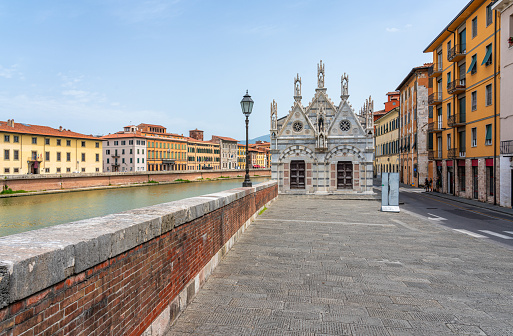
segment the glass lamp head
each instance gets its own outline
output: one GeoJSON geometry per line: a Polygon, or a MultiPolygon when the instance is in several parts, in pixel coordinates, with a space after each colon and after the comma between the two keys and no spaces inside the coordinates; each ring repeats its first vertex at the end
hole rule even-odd
{"type": "Polygon", "coordinates": [[[252,111],[252,110],[254,102],[251,98],[252,97],[248,94],[248,90],[247,89],[246,93],[241,101],[241,106],[243,114],[247,116],[248,118],[252,111]]]}

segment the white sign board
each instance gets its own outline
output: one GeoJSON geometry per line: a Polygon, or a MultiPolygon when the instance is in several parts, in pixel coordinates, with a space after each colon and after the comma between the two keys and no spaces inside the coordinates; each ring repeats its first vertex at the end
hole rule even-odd
{"type": "Polygon", "coordinates": [[[381,210],[384,212],[399,212],[399,173],[382,173],[382,206],[381,210]]]}

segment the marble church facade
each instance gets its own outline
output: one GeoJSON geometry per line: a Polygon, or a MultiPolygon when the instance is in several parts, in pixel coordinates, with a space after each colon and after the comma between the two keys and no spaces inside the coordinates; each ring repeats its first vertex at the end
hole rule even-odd
{"type": "Polygon", "coordinates": [[[349,78],[345,73],[341,78],[341,99],[337,106],[329,97],[324,84],[325,66],[321,61],[317,67],[317,87],[313,98],[305,107],[302,102],[301,80],[298,74],[294,81],[294,103],[287,115],[278,119],[278,110],[275,100],[271,105],[271,142],[272,178],[279,182],[279,192],[289,194],[327,194],[350,193],[372,193],[374,150],[373,102],[370,97],[357,115],[348,101],[349,96],[348,87],[349,78]]]}

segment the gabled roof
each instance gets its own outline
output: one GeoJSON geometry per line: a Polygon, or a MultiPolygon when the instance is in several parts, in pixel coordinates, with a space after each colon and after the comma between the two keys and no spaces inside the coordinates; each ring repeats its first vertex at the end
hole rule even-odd
{"type": "Polygon", "coordinates": [[[101,138],[90,135],[86,135],[68,130],[62,129],[63,130],[53,128],[46,126],[34,125],[23,123],[13,123],[15,127],[10,127],[6,121],[0,121],[0,131],[3,132],[38,135],[58,137],[67,138],[75,138],[97,140],[101,138]]]}
{"type": "Polygon", "coordinates": [[[409,74],[405,77],[401,83],[396,89],[398,92],[409,79],[412,76],[418,71],[421,70],[426,70],[426,72],[428,68],[434,64],[432,63],[425,63],[424,65],[412,68],[412,69],[409,74]]]}

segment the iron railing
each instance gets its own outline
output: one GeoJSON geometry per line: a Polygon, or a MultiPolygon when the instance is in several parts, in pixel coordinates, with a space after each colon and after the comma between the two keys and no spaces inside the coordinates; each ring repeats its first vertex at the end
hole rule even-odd
{"type": "Polygon", "coordinates": [[[508,140],[506,141],[501,141],[500,146],[500,154],[505,155],[513,155],[513,140],[508,140]]]}
{"type": "Polygon", "coordinates": [[[447,57],[450,62],[455,62],[460,60],[464,58],[466,54],[466,44],[458,44],[451,48],[448,52],[448,57],[447,57]]]}
{"type": "Polygon", "coordinates": [[[448,117],[448,125],[452,127],[464,125],[466,122],[466,113],[457,113],[459,114],[454,114],[448,117]]]}
{"type": "Polygon", "coordinates": [[[442,92],[435,92],[428,96],[428,104],[430,105],[434,105],[442,103],[442,92]]]}
{"type": "Polygon", "coordinates": [[[442,65],[443,64],[432,64],[428,69],[428,76],[431,77],[437,76],[441,74],[443,72],[442,65]]]}
{"type": "Polygon", "coordinates": [[[447,86],[448,93],[452,94],[457,93],[464,92],[466,87],[466,78],[461,78],[463,79],[458,79],[448,83],[447,86]]]}

